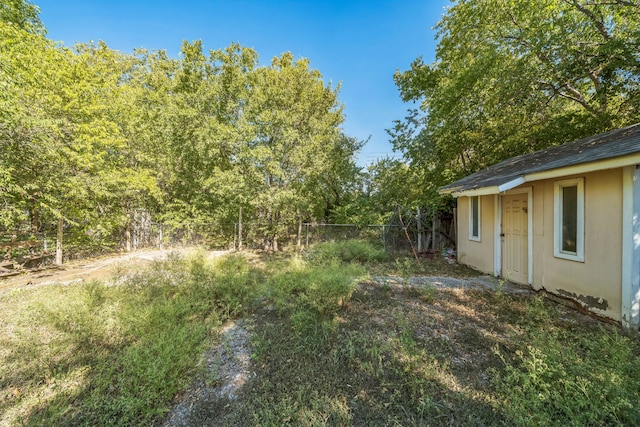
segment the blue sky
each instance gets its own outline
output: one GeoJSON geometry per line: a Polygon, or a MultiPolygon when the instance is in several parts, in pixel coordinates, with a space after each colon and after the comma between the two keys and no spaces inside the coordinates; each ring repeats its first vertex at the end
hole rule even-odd
{"type": "Polygon", "coordinates": [[[358,164],[364,165],[393,152],[385,129],[392,127],[394,120],[403,118],[410,105],[403,103],[393,81],[393,73],[397,70],[407,70],[414,59],[421,55],[428,64],[435,59],[435,27],[450,0],[330,0],[320,1],[286,0],[270,1],[248,0],[231,1],[205,0],[32,0],[41,10],[41,19],[47,28],[49,38],[71,47],[74,43],[103,40],[112,48],[127,53],[140,46],[150,50],[165,49],[170,56],[177,57],[182,40],[202,40],[206,50],[221,49],[234,42],[256,49],[262,64],[268,64],[273,57],[290,50],[296,57],[307,57],[311,62],[311,66],[321,72],[327,82],[341,83],[340,100],[345,106],[346,120],[343,126],[345,133],[361,140],[372,137],[358,157],[358,164]]]}

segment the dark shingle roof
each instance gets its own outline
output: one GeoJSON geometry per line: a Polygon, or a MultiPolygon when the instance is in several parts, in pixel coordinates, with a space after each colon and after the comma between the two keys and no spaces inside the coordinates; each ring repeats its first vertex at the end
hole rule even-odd
{"type": "Polygon", "coordinates": [[[640,123],[625,127],[532,153],[514,157],[493,165],[485,169],[440,188],[441,193],[461,192],[499,186],[531,173],[547,171],[560,168],[623,156],[640,152],[640,123]]]}

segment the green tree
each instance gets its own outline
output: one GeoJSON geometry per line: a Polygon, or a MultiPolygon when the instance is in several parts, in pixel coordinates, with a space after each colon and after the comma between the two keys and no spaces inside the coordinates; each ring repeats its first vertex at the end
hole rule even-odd
{"type": "Polygon", "coordinates": [[[332,149],[340,139],[339,127],[343,120],[342,108],[338,99],[338,89],[325,84],[319,71],[310,69],[308,59],[294,60],[292,53],[286,53],[272,59],[271,66],[259,68],[253,73],[251,83],[251,97],[247,110],[248,119],[254,129],[255,138],[250,144],[250,157],[253,163],[252,168],[261,180],[260,190],[253,202],[257,216],[264,224],[263,234],[265,246],[277,250],[279,237],[285,232],[284,224],[290,224],[303,217],[313,217],[315,213],[322,211],[326,202],[317,185],[320,178],[335,160],[332,149]]]}
{"type": "Polygon", "coordinates": [[[51,113],[50,104],[55,97],[51,91],[58,81],[62,70],[69,61],[69,52],[55,47],[52,43],[40,36],[32,34],[12,24],[0,21],[0,127],[0,195],[4,206],[0,213],[0,224],[7,228],[14,227],[22,221],[29,218],[33,229],[38,229],[41,206],[52,212],[56,210],[53,192],[55,183],[65,177],[58,167],[64,159],[58,145],[59,136],[67,131],[65,120],[51,113]]]}
{"type": "Polygon", "coordinates": [[[224,49],[212,51],[206,57],[201,42],[183,43],[181,60],[169,59],[164,52],[139,52],[138,56],[142,62],[136,74],[134,85],[139,88],[141,96],[138,103],[144,116],[135,128],[155,143],[153,150],[164,200],[163,219],[177,225],[209,224],[211,230],[234,225],[240,207],[246,208],[250,197],[243,189],[251,186],[245,182],[251,177],[244,168],[240,167],[247,144],[253,137],[245,118],[244,110],[248,101],[249,75],[257,63],[257,55],[253,50],[233,44],[224,49]]]}
{"type": "Polygon", "coordinates": [[[322,195],[322,201],[318,201],[318,206],[323,208],[323,213],[318,212],[318,218],[328,223],[349,223],[357,221],[357,212],[350,212],[350,207],[356,203],[363,180],[362,168],[358,167],[355,162],[355,154],[367,143],[341,133],[332,143],[325,148],[327,156],[327,162],[310,190],[322,195]]]}
{"type": "Polygon", "coordinates": [[[130,109],[130,90],[123,80],[134,60],[111,50],[104,44],[80,46],[75,51],[56,45],[42,37],[28,32],[13,25],[0,22],[0,60],[4,66],[0,71],[0,84],[5,89],[0,96],[0,115],[4,122],[0,129],[0,141],[3,155],[0,160],[0,194],[5,204],[0,217],[5,228],[17,227],[25,219],[29,220],[33,232],[43,230],[61,218],[73,225],[77,235],[99,243],[105,238],[112,240],[114,231],[125,228],[127,217],[125,208],[134,194],[157,198],[159,194],[153,173],[135,160],[141,150],[126,131],[137,111],[130,109]]]}
{"type": "Polygon", "coordinates": [[[2,0],[0,3],[0,21],[14,25],[21,29],[34,34],[41,35],[46,34],[46,30],[39,17],[39,8],[31,2],[23,0],[2,0]]]}
{"type": "Polygon", "coordinates": [[[201,41],[183,43],[180,60],[169,58],[164,51],[151,52],[140,50],[129,56],[110,49],[104,42],[78,45],[71,49],[49,42],[38,29],[37,8],[29,3],[16,1],[2,4],[0,26],[0,196],[0,225],[3,229],[16,228],[29,221],[32,231],[48,230],[54,224],[70,223],[76,239],[101,243],[126,238],[136,211],[150,211],[162,220],[182,225],[209,224],[209,230],[230,231],[241,209],[246,220],[262,222],[256,235],[277,250],[279,237],[298,221],[331,217],[339,206],[348,202],[359,175],[353,156],[362,143],[341,134],[342,108],[338,100],[338,88],[325,84],[319,71],[310,69],[308,59],[294,59],[290,52],[273,59],[270,66],[259,67],[257,52],[236,44],[205,54],[201,41]],[[18,26],[14,16],[24,17],[18,26]]]}
{"type": "Polygon", "coordinates": [[[397,123],[392,132],[396,148],[402,151],[410,162],[422,168],[424,186],[434,187],[508,157],[543,148],[640,121],[640,59],[636,53],[640,42],[640,8],[636,2],[624,1],[541,0],[521,1],[497,0],[465,0],[452,6],[437,26],[438,44],[435,63],[428,65],[418,58],[408,71],[396,73],[395,80],[404,100],[421,102],[420,111],[397,123]]]}

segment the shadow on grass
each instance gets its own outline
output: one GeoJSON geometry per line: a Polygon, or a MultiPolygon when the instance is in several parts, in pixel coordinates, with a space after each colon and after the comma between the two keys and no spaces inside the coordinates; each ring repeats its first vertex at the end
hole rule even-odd
{"type": "MultiPolygon", "coordinates": [[[[430,340],[416,338],[413,322],[404,311],[404,302],[393,297],[387,288],[373,286],[356,292],[347,308],[314,333],[298,336],[290,319],[272,310],[264,310],[256,315],[253,362],[256,374],[253,381],[246,385],[239,402],[230,402],[223,408],[212,408],[195,418],[199,423],[216,419],[219,425],[367,425],[495,425],[504,423],[505,418],[491,403],[489,381],[469,381],[469,370],[458,370],[445,360],[451,355],[432,346],[430,340]]],[[[490,352],[492,342],[486,342],[483,347],[490,352]]]]}
{"type": "Polygon", "coordinates": [[[244,261],[232,258],[221,260],[212,267],[201,258],[184,262],[180,260],[157,264],[154,270],[129,277],[118,285],[98,283],[43,287],[11,297],[4,301],[14,310],[14,318],[4,318],[3,326],[12,330],[3,344],[0,390],[2,394],[0,424],[43,425],[151,425],[169,410],[173,398],[189,384],[197,366],[197,362],[212,332],[229,317],[240,315],[253,297],[256,277],[244,261]]]}

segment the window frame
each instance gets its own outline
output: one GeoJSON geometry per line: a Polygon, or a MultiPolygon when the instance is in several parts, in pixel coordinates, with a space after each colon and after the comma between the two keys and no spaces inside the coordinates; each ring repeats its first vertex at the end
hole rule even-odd
{"type": "Polygon", "coordinates": [[[477,195],[478,196],[469,196],[469,231],[468,236],[469,240],[474,241],[480,242],[481,240],[481,204],[481,196],[477,195]],[[474,212],[473,205],[474,197],[477,201],[477,235],[473,235],[474,216],[474,212]]]}
{"type": "Polygon", "coordinates": [[[584,221],[585,217],[584,190],[584,178],[577,178],[562,180],[554,182],[554,257],[579,262],[584,262],[584,221]],[[576,187],[576,252],[567,251],[562,249],[562,243],[563,237],[562,233],[563,215],[563,189],[567,187],[576,187]]]}

